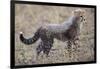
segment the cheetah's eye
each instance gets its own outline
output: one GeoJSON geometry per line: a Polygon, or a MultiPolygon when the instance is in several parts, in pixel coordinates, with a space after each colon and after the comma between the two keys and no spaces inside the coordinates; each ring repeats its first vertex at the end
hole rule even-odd
{"type": "Polygon", "coordinates": [[[82,16],[80,16],[81,20],[81,23],[84,19],[84,17],[82,16]]]}
{"type": "Polygon", "coordinates": [[[82,17],[84,16],[79,16],[82,17]]]}

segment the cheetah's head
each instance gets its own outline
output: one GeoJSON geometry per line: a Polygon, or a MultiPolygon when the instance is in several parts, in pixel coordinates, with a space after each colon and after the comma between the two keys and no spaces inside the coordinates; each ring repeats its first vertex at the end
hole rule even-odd
{"type": "Polygon", "coordinates": [[[78,18],[81,22],[85,20],[85,10],[81,9],[77,9],[73,11],[72,14],[78,18]]]}

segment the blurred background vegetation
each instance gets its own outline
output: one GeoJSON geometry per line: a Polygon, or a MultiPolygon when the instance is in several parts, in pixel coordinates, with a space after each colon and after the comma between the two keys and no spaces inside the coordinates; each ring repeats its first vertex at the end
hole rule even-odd
{"type": "MultiPolygon", "coordinates": [[[[86,21],[85,23],[84,23],[81,31],[80,40],[78,43],[80,44],[80,48],[79,46],[76,51],[73,50],[71,59],[70,57],[69,59],[68,51],[66,49],[66,42],[63,42],[55,39],[54,42],[54,44],[48,58],[44,58],[41,53],[38,60],[35,59],[36,55],[36,48],[40,40],[39,40],[35,43],[31,45],[26,45],[22,43],[19,39],[19,32],[23,32],[25,37],[27,38],[32,37],[37,29],[38,28],[42,25],[52,23],[61,23],[68,19],[70,16],[72,11],[81,7],[68,7],[52,6],[35,5],[21,4],[16,4],[15,7],[15,64],[18,65],[28,65],[39,64],[56,63],[72,62],[76,62],[93,61],[94,59],[94,8],[80,8],[83,9],[86,11],[86,17],[85,15],[86,21]]],[[[75,47],[74,45],[73,47],[75,47]]]]}

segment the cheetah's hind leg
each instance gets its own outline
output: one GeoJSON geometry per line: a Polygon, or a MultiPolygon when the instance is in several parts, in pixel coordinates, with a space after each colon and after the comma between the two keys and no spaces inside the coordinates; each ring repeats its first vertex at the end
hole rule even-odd
{"type": "Polygon", "coordinates": [[[43,50],[43,42],[41,41],[36,49],[36,60],[38,60],[40,54],[43,50]]]}

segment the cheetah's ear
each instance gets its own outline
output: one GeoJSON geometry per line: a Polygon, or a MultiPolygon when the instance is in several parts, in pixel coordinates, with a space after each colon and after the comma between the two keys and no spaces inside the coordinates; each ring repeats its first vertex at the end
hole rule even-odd
{"type": "Polygon", "coordinates": [[[72,10],[72,15],[77,16],[80,14],[76,13],[78,12],[74,10],[73,12],[72,10]]]}
{"type": "Polygon", "coordinates": [[[74,15],[78,15],[78,13],[82,10],[80,9],[76,9],[72,11],[73,16],[74,15]]]}
{"type": "Polygon", "coordinates": [[[81,13],[86,14],[86,10],[82,10],[84,11],[81,13]]]}
{"type": "Polygon", "coordinates": [[[73,13],[71,14],[75,14],[75,10],[71,12],[73,13]]]}

